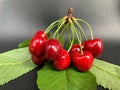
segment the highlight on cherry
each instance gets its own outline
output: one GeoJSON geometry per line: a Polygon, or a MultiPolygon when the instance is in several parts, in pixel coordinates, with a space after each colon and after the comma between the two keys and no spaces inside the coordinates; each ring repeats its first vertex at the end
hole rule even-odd
{"type": "Polygon", "coordinates": [[[40,65],[44,64],[47,62],[51,62],[53,66],[56,70],[64,70],[68,68],[73,65],[78,71],[84,72],[89,71],[89,70],[92,66],[95,58],[99,57],[102,54],[103,50],[103,42],[102,40],[98,38],[94,38],[93,33],[93,31],[90,25],[85,20],[73,17],[72,12],[73,14],[73,9],[71,8],[69,8],[67,15],[62,18],[57,20],[50,24],[46,30],[38,30],[33,36],[30,41],[29,47],[29,51],[30,51],[33,63],[40,65]],[[90,35],[90,37],[89,39],[86,33],[82,26],[81,23],[85,24],[88,28],[88,31],[90,35]]]}

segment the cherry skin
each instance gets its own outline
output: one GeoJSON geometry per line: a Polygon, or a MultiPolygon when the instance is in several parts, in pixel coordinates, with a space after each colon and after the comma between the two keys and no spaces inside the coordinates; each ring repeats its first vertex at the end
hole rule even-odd
{"type": "Polygon", "coordinates": [[[45,34],[44,30],[38,30],[34,35],[34,37],[42,37],[47,39],[47,35],[45,34]]]}
{"type": "Polygon", "coordinates": [[[45,48],[45,44],[47,40],[47,36],[44,32],[43,30],[39,30],[39,31],[35,33],[35,34],[31,40],[29,46],[29,50],[32,55],[38,56],[44,53],[45,48]]]}
{"type": "Polygon", "coordinates": [[[62,49],[61,53],[59,53],[59,55],[55,61],[54,61],[53,65],[56,70],[64,70],[69,67],[71,63],[70,56],[68,52],[66,50],[62,49]]]}
{"type": "MultiPolygon", "coordinates": [[[[70,50],[69,54],[70,52],[70,56],[72,56],[74,52],[77,52],[75,51],[80,52],[80,45],[78,44],[73,44],[71,49],[70,50]]],[[[82,49],[84,47],[82,43],[82,49]]]]}
{"type": "Polygon", "coordinates": [[[84,42],[84,49],[83,50],[91,52],[91,53],[93,56],[95,58],[101,55],[103,51],[103,43],[101,39],[94,39],[92,40],[88,40],[84,42]]]}
{"type": "Polygon", "coordinates": [[[37,65],[41,65],[45,63],[46,59],[44,55],[38,56],[32,55],[32,59],[33,63],[37,65]]]}
{"type": "Polygon", "coordinates": [[[81,55],[80,52],[75,52],[73,55],[72,60],[73,64],[76,68],[77,69],[80,71],[85,72],[89,70],[93,64],[94,59],[91,53],[87,51],[82,52],[85,54],[81,55]]]}
{"type": "Polygon", "coordinates": [[[61,51],[62,49],[62,47],[59,41],[55,39],[51,39],[47,41],[45,47],[45,55],[48,60],[52,61],[56,60],[56,59],[61,51]]]}

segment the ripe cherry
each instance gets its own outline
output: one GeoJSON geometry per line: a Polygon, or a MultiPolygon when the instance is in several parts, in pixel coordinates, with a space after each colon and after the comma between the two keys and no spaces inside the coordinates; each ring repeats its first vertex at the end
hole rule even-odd
{"type": "Polygon", "coordinates": [[[46,59],[44,55],[38,56],[32,55],[32,59],[33,63],[37,65],[41,65],[45,63],[46,59]]]}
{"type": "Polygon", "coordinates": [[[93,56],[95,58],[101,55],[103,51],[103,43],[101,39],[95,39],[93,40],[88,40],[84,42],[84,49],[83,50],[91,52],[91,53],[93,56]]]}
{"type": "Polygon", "coordinates": [[[45,44],[47,40],[47,35],[43,32],[45,31],[40,30],[39,31],[35,33],[35,34],[31,40],[29,46],[29,50],[32,55],[38,56],[44,53],[45,45],[45,44]]]}
{"type": "Polygon", "coordinates": [[[56,70],[63,70],[69,67],[71,62],[69,53],[65,50],[63,48],[60,54],[59,52],[59,55],[55,61],[54,61],[53,65],[56,70]]]}
{"type": "MultiPolygon", "coordinates": [[[[74,52],[77,52],[75,51],[80,52],[80,45],[78,44],[74,44],[70,50],[69,54],[70,52],[70,56],[72,56],[74,52]]],[[[83,49],[83,45],[82,43],[82,47],[83,49]]]]}
{"type": "Polygon", "coordinates": [[[51,39],[47,41],[45,46],[45,50],[46,58],[51,61],[57,60],[56,59],[61,51],[62,49],[62,47],[59,41],[55,39],[51,39]]]}
{"type": "Polygon", "coordinates": [[[86,51],[82,52],[85,54],[81,55],[80,52],[76,52],[73,54],[72,61],[75,67],[80,71],[84,72],[88,71],[91,67],[93,63],[94,58],[93,57],[91,53],[86,51]]]}

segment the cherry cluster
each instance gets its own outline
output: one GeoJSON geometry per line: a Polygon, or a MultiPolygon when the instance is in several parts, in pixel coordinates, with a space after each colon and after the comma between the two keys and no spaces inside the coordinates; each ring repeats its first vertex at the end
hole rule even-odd
{"type": "Polygon", "coordinates": [[[68,68],[71,64],[72,62],[74,66],[80,71],[84,72],[88,71],[91,67],[93,63],[94,59],[95,58],[102,54],[103,48],[103,44],[102,40],[98,39],[90,40],[86,40],[88,41],[83,42],[81,47],[80,46],[79,44],[73,44],[69,52],[63,48],[60,42],[56,39],[51,38],[49,39],[47,38],[47,34],[45,34],[44,30],[39,30],[39,31],[35,33],[35,34],[32,38],[29,45],[29,50],[31,54],[32,58],[32,60],[35,64],[39,65],[43,64],[47,61],[51,61],[52,62],[55,69],[58,70],[63,70],[68,68]],[[82,54],[80,48],[82,47],[83,51],[83,53],[82,54]]]}
{"type": "Polygon", "coordinates": [[[69,67],[71,62],[69,53],[65,50],[57,39],[47,39],[47,34],[45,34],[43,30],[39,30],[39,31],[35,33],[35,34],[31,40],[29,46],[29,50],[32,56],[32,60],[35,64],[39,65],[43,64],[47,61],[51,61],[52,62],[54,67],[55,67],[55,69],[59,70],[63,70],[69,67]]]}
{"type": "Polygon", "coordinates": [[[71,65],[75,65],[73,66],[80,71],[85,72],[89,70],[92,66],[95,58],[101,55],[103,51],[103,43],[101,39],[97,38],[94,39],[93,36],[92,28],[91,27],[87,22],[83,20],[78,18],[74,18],[72,15],[73,10],[71,7],[68,11],[68,14],[64,17],[58,20],[53,22],[44,32],[44,30],[40,30],[37,32],[35,34],[32,38],[29,45],[29,50],[32,56],[32,60],[35,64],[40,65],[46,62],[46,61],[50,61],[52,62],[55,69],[58,70],[63,70],[67,68],[71,65]],[[80,23],[78,22],[81,22],[85,24],[88,28],[90,32],[91,39],[88,39],[80,23]],[[53,32],[51,36],[48,39],[48,33],[52,32],[51,31],[53,32]],[[68,49],[65,48],[66,45],[64,44],[68,43],[68,49]],[[76,41],[78,42],[75,42],[76,41]]]}
{"type": "Polygon", "coordinates": [[[92,67],[94,60],[94,58],[96,58],[100,56],[102,54],[103,50],[103,43],[101,39],[97,38],[92,40],[87,40],[82,43],[81,48],[83,49],[83,53],[80,52],[80,45],[78,44],[73,44],[71,49],[70,52],[71,59],[75,67],[80,71],[86,72],[87,71],[92,67]]]}

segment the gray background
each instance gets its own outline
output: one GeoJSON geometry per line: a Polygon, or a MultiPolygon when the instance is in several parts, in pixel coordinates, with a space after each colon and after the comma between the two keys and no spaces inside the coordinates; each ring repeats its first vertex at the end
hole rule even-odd
{"type": "MultiPolygon", "coordinates": [[[[17,48],[18,43],[19,43],[24,40],[31,38],[35,32],[39,29],[46,29],[49,24],[54,21],[66,15],[68,8],[73,7],[74,11],[73,15],[76,17],[81,18],[87,21],[92,26],[93,30],[94,36],[102,39],[104,43],[104,51],[102,55],[99,59],[102,59],[115,64],[120,65],[120,55],[119,57],[120,49],[120,0],[0,0],[0,52],[2,52],[17,48]]],[[[0,86],[0,90],[38,90],[36,84],[35,85],[36,75],[36,71],[40,68],[36,68],[36,69],[6,84],[2,86],[0,86]]],[[[102,90],[101,86],[100,88],[99,86],[98,90],[102,90]]]]}

